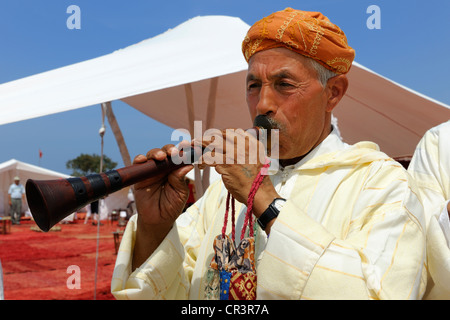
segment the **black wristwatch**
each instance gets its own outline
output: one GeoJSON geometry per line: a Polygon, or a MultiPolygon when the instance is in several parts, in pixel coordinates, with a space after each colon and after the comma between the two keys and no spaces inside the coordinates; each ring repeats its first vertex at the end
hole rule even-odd
{"type": "Polygon", "coordinates": [[[286,199],[280,198],[275,198],[272,202],[268,207],[261,215],[257,220],[258,224],[260,225],[261,229],[265,230],[266,227],[269,222],[277,217],[282,207],[286,201],[286,199]]]}

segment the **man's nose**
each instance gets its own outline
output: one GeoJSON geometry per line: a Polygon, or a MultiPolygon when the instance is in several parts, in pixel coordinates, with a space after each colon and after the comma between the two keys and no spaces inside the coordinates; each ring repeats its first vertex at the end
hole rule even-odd
{"type": "Polygon", "coordinates": [[[265,114],[276,113],[276,112],[278,108],[276,101],[275,93],[273,89],[270,85],[265,85],[261,87],[259,97],[258,103],[256,107],[257,114],[265,114]]]}

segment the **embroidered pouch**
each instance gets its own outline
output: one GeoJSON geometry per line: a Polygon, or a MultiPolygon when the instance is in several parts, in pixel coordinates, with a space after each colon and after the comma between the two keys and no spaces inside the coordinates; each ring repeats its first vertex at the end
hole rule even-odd
{"type": "Polygon", "coordinates": [[[256,297],[256,286],[257,280],[254,259],[254,237],[244,238],[240,243],[239,247],[235,250],[234,243],[228,236],[218,235],[214,241],[214,248],[215,254],[210,264],[207,274],[207,279],[205,289],[206,299],[213,300],[220,298],[220,300],[254,300],[256,297]],[[216,292],[220,292],[219,296],[216,292]]]}
{"type": "Polygon", "coordinates": [[[237,271],[232,273],[229,289],[229,296],[228,300],[255,300],[256,296],[256,290],[257,278],[255,273],[251,272],[243,273],[237,271]]]}
{"type": "Polygon", "coordinates": [[[216,269],[211,268],[213,267],[209,267],[206,274],[205,296],[206,301],[207,300],[220,300],[220,278],[219,271],[216,269]]]}
{"type": "MultiPolygon", "coordinates": [[[[205,295],[207,300],[256,300],[256,295],[257,279],[255,263],[255,242],[253,226],[254,226],[253,215],[252,209],[254,196],[264,177],[262,170],[258,174],[251,188],[247,204],[247,210],[241,235],[241,240],[237,248],[235,246],[235,221],[234,198],[228,193],[226,201],[226,209],[222,233],[215,238],[213,243],[214,251],[214,255],[206,275],[205,295]],[[230,201],[232,206],[232,230],[231,234],[232,238],[225,234],[227,224],[230,201]],[[244,238],[247,227],[249,228],[249,236],[244,238]]],[[[269,162],[266,162],[263,169],[267,169],[269,162]]]]}

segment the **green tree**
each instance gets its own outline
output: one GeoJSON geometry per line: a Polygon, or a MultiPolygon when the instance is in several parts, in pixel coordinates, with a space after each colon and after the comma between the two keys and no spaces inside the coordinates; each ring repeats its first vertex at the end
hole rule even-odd
{"type": "MultiPolygon", "coordinates": [[[[74,159],[67,161],[66,164],[67,169],[72,169],[72,176],[78,177],[87,175],[95,173],[99,173],[100,169],[100,156],[96,154],[88,155],[90,154],[82,154],[74,159]]],[[[103,158],[103,172],[113,169],[117,166],[117,163],[112,161],[108,156],[104,155],[103,158]]]]}

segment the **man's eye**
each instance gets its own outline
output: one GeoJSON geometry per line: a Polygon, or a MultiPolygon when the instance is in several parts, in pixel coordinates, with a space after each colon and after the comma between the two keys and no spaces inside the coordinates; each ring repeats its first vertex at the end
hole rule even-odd
{"type": "Polygon", "coordinates": [[[247,88],[248,90],[253,89],[259,88],[259,84],[257,83],[249,83],[247,86],[247,88]]]}
{"type": "Polygon", "coordinates": [[[287,88],[288,87],[292,87],[292,84],[291,84],[287,82],[281,82],[280,81],[279,86],[287,88]]]}

